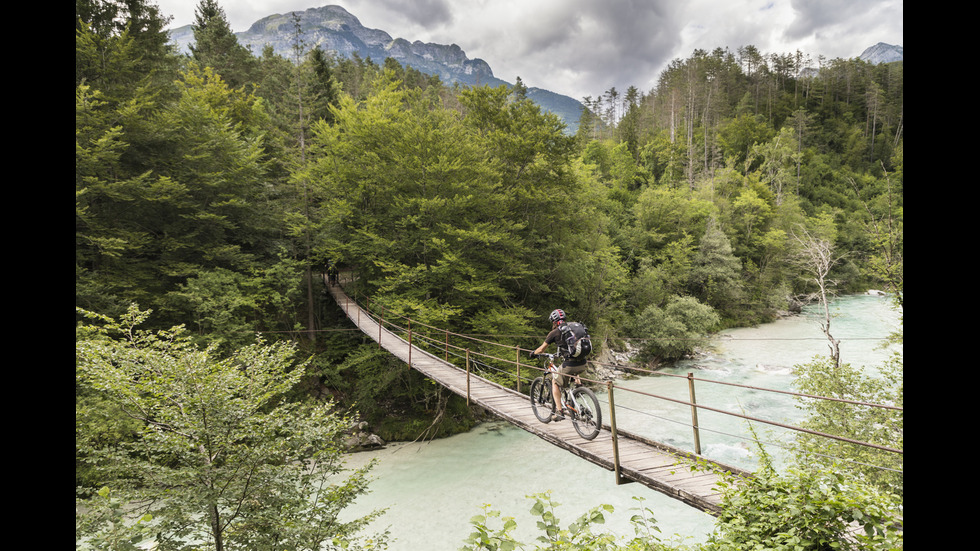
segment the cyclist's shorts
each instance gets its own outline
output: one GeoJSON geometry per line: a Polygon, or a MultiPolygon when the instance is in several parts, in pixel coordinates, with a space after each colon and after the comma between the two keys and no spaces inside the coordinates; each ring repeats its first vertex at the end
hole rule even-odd
{"type": "Polygon", "coordinates": [[[587,368],[587,363],[583,361],[584,362],[578,363],[567,360],[560,366],[559,373],[555,375],[555,380],[561,388],[565,385],[564,377],[561,375],[576,375],[585,372],[587,368]]]}

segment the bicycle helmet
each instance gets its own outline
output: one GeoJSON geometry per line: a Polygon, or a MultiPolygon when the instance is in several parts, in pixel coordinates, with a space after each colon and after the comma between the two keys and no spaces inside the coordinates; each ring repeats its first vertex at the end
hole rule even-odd
{"type": "Polygon", "coordinates": [[[549,316],[549,320],[553,323],[560,321],[565,321],[566,317],[564,311],[560,309],[554,309],[549,316]]]}

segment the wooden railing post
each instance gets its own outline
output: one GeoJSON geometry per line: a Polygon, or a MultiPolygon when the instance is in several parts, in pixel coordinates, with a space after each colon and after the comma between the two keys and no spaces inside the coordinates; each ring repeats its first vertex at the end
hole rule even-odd
{"type": "Polygon", "coordinates": [[[408,337],[408,343],[409,347],[408,354],[408,365],[410,369],[412,366],[412,336],[411,323],[411,319],[407,319],[408,337]]]}
{"type": "Polygon", "coordinates": [[[384,306],[382,305],[379,321],[379,339],[378,337],[379,348],[382,348],[382,343],[381,345],[383,329],[384,315],[384,306]]]}
{"type": "Polygon", "coordinates": [[[688,373],[688,378],[690,398],[692,406],[692,420],[694,439],[695,453],[700,455],[701,451],[697,410],[693,373],[688,373]]]}
{"type": "Polygon", "coordinates": [[[610,415],[611,439],[613,448],[614,470],[616,484],[619,485],[623,482],[620,472],[620,467],[617,429],[615,411],[615,407],[612,381],[607,381],[607,387],[610,415]]]}
{"type": "Polygon", "coordinates": [[[448,363],[448,347],[449,333],[447,329],[445,332],[445,354],[444,358],[448,363]]]}
{"type": "Polygon", "coordinates": [[[465,362],[466,368],[466,395],[467,405],[469,408],[470,402],[470,350],[468,347],[466,350],[465,362]]]}
{"type": "Polygon", "coordinates": [[[516,390],[521,393],[521,373],[520,354],[520,350],[519,346],[515,346],[516,359],[517,371],[516,390]]]}

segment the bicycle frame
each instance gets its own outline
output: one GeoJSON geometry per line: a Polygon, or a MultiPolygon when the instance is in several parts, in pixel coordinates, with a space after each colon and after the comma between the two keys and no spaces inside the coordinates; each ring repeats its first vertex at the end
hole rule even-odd
{"type": "MultiPolygon", "coordinates": [[[[532,381],[530,395],[532,409],[539,422],[548,423],[552,421],[554,412],[563,412],[569,416],[576,431],[579,435],[587,440],[595,439],[601,428],[601,409],[593,391],[582,384],[581,379],[578,375],[567,375],[575,384],[559,385],[560,389],[557,396],[559,400],[556,405],[554,389],[556,376],[563,376],[554,362],[555,354],[539,354],[547,359],[547,363],[544,374],[532,381]]],[[[560,420],[563,416],[558,416],[555,420],[560,420]]]]}

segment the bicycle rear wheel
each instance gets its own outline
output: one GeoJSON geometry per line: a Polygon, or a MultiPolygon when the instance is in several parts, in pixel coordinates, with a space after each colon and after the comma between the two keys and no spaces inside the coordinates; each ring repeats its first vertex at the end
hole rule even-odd
{"type": "Polygon", "coordinates": [[[532,409],[537,419],[544,423],[549,423],[552,419],[552,415],[555,409],[554,401],[552,395],[550,379],[546,381],[543,377],[538,377],[532,381],[530,389],[530,398],[532,409]]]}
{"type": "Polygon", "coordinates": [[[572,390],[572,394],[574,401],[578,406],[579,411],[572,417],[573,425],[575,429],[581,437],[587,440],[593,440],[599,433],[602,425],[600,404],[594,392],[590,389],[586,387],[579,387],[572,390]]]}

